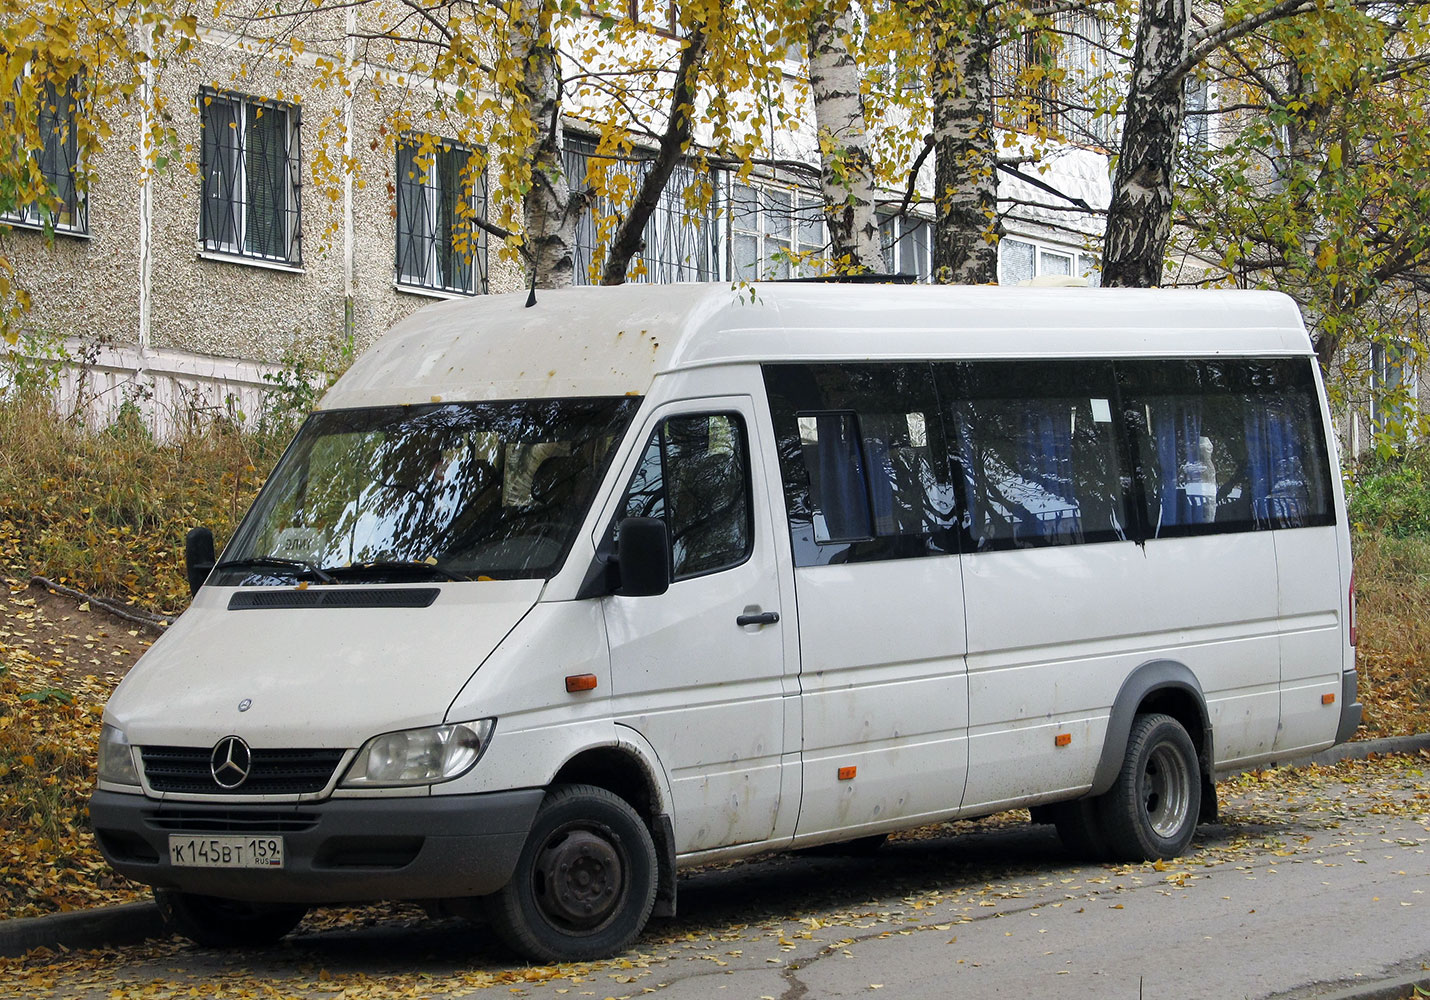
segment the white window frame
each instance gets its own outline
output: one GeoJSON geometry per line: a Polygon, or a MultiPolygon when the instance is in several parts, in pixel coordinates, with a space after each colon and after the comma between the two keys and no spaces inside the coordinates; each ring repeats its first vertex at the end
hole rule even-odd
{"type": "Polygon", "coordinates": [[[1410,431],[1409,422],[1406,418],[1414,415],[1418,408],[1418,380],[1413,349],[1404,344],[1394,342],[1389,344],[1372,341],[1370,348],[1370,373],[1369,414],[1371,430],[1375,433],[1384,433],[1389,430],[1391,421],[1398,420],[1410,431]],[[1405,387],[1406,398],[1392,404],[1386,402],[1385,395],[1405,387]]]}
{"type": "Polygon", "coordinates": [[[1097,258],[1085,251],[1063,245],[1046,243],[1015,234],[1001,238],[998,245],[998,279],[1000,284],[1016,284],[1020,281],[1043,277],[1058,276],[1082,277],[1092,286],[1100,285],[1100,266],[1097,258]],[[1007,253],[1015,246],[1032,248],[1034,267],[1032,275],[1009,282],[1005,264],[1007,253]],[[1060,270],[1057,263],[1059,259],[1068,261],[1068,271],[1060,270]]]}
{"type": "Polygon", "coordinates": [[[809,263],[791,263],[776,257],[779,252],[819,253],[827,244],[821,194],[797,185],[757,178],[742,180],[731,178],[728,192],[726,218],[727,275],[731,281],[774,280],[818,276],[824,273],[822,267],[809,263]],[[757,251],[749,273],[738,267],[735,249],[737,240],[753,240],[757,251]],[[787,199],[784,207],[777,204],[777,199],[787,199]],[[753,205],[753,211],[746,210],[745,205],[753,205]]]}
{"type": "Polygon", "coordinates": [[[928,283],[932,277],[933,235],[934,225],[931,220],[915,215],[896,216],[877,212],[881,249],[887,273],[913,276],[917,282],[928,283]]]}

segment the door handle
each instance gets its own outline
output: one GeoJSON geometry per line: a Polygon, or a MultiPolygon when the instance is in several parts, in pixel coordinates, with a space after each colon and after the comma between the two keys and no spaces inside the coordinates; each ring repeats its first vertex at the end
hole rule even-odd
{"type": "Polygon", "coordinates": [[[743,614],[736,618],[737,626],[743,627],[753,625],[777,624],[781,617],[777,611],[743,614]]]}

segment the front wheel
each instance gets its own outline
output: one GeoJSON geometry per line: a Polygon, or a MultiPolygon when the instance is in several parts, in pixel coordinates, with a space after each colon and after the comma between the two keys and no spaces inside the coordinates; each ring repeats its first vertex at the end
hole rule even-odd
{"type": "Polygon", "coordinates": [[[1200,811],[1202,783],[1196,749],[1180,722],[1164,714],[1148,714],[1135,717],[1122,767],[1111,789],[1097,801],[1097,821],[1107,847],[1115,859],[1132,861],[1165,859],[1181,855],[1191,842],[1200,811]]]}
{"type": "Polygon", "coordinates": [[[203,946],[220,948],[271,944],[282,938],[298,924],[307,912],[307,907],[295,904],[254,903],[168,890],[155,890],[155,899],[167,926],[173,931],[203,946]]]}
{"type": "Polygon", "coordinates": [[[536,962],[580,961],[609,956],[626,949],[642,931],[653,907],[658,882],[656,850],[648,828],[631,806],[608,790],[584,784],[554,787],[540,806],[510,882],[491,898],[490,913],[494,929],[509,947],[536,962]]]}

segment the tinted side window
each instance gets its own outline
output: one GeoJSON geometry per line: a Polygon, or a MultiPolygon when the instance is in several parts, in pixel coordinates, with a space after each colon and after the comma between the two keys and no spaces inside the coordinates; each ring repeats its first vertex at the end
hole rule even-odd
{"type": "Polygon", "coordinates": [[[1112,366],[1105,362],[1019,361],[937,364],[940,395],[946,402],[966,506],[966,523],[975,550],[1051,545],[1126,539],[1127,529],[1126,479],[1121,467],[1112,366]]]}
{"type": "Polygon", "coordinates": [[[677,580],[734,566],[749,557],[752,539],[747,454],[743,421],[736,415],[714,414],[672,418],[662,423],[651,436],[641,463],[627,489],[618,518],[634,516],[665,518],[670,537],[673,580],[677,580]]]}
{"type": "Polygon", "coordinates": [[[1133,430],[1141,480],[1141,507],[1148,537],[1319,525],[1334,523],[1329,460],[1310,360],[1303,359],[1265,360],[1208,360],[1121,362],[1117,364],[1128,424],[1133,430]]]}
{"type": "Polygon", "coordinates": [[[767,365],[763,371],[774,423],[796,565],[804,566],[840,562],[898,558],[956,551],[954,498],[930,365],[924,364],[830,364],[767,365]]]}

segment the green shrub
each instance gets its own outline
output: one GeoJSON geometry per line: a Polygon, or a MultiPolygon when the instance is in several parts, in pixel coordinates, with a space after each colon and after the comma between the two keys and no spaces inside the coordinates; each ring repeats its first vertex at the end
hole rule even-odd
{"type": "Polygon", "coordinates": [[[1371,465],[1361,470],[1356,477],[1348,498],[1351,524],[1359,531],[1377,530],[1396,537],[1430,534],[1430,449],[1418,445],[1401,456],[1371,465]]]}

